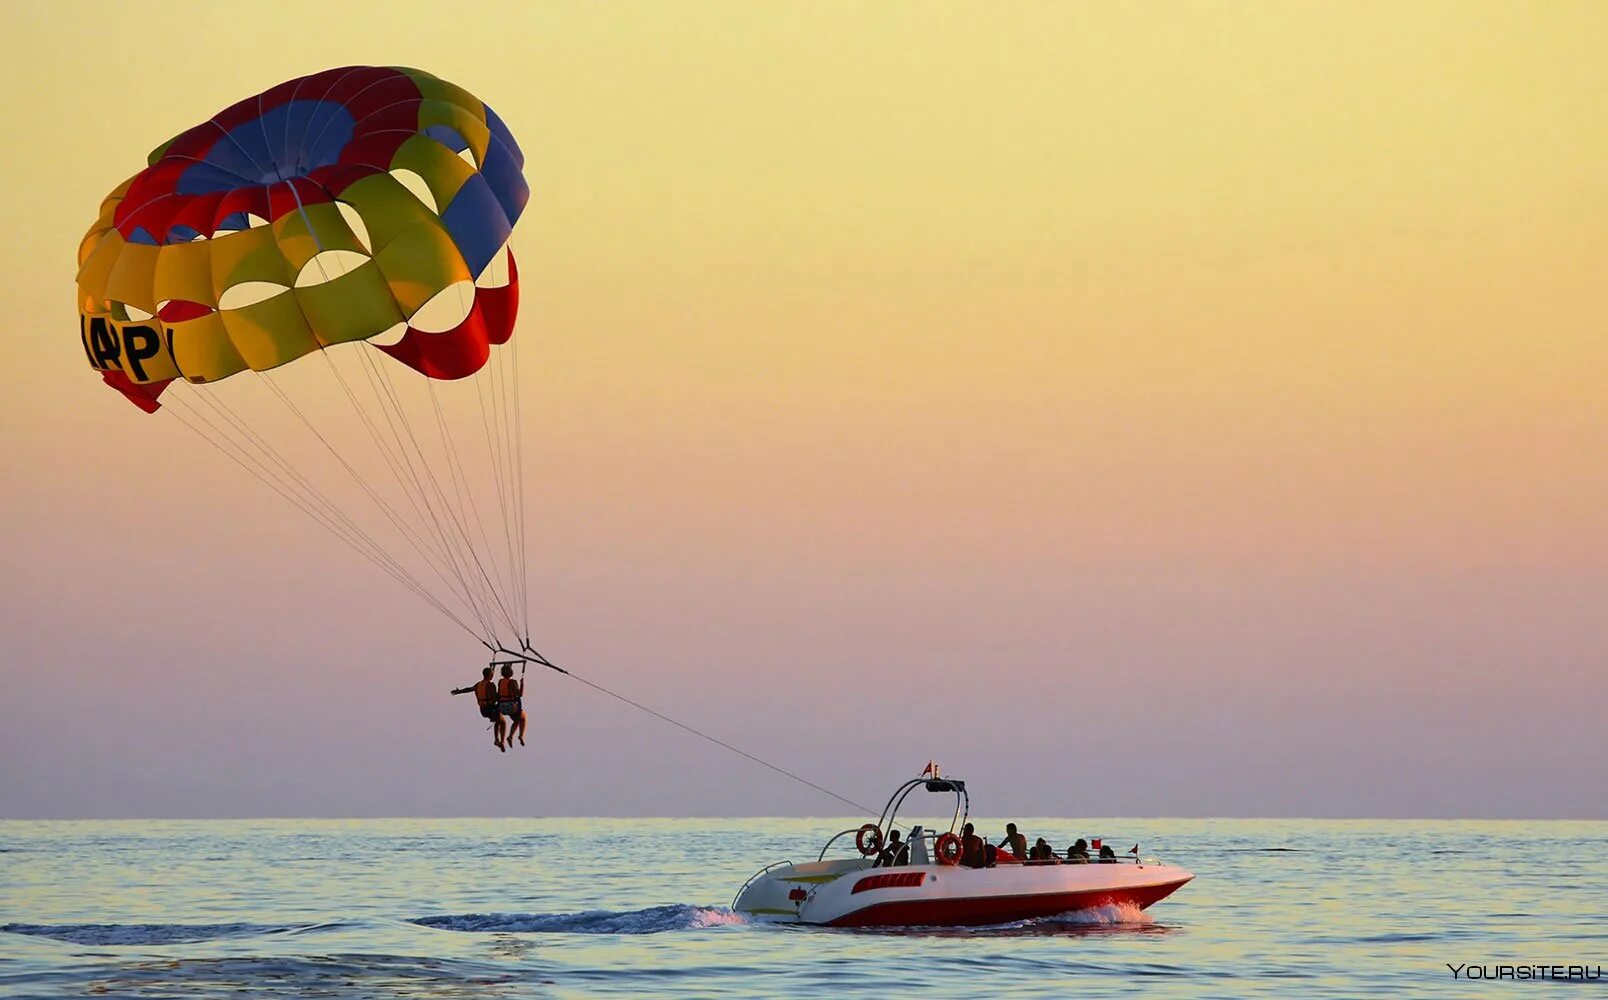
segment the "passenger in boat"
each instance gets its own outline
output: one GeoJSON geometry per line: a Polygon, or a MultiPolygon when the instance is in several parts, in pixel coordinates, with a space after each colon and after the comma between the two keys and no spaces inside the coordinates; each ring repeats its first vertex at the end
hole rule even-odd
{"type": "Polygon", "coordinates": [[[1038,837],[1029,854],[1030,859],[1036,862],[1055,864],[1059,862],[1054,850],[1043,837],[1038,837]]]}
{"type": "Polygon", "coordinates": [[[452,689],[451,694],[455,696],[465,693],[474,693],[480,715],[493,723],[494,745],[501,751],[505,751],[505,725],[499,710],[497,686],[493,679],[493,668],[489,666],[483,668],[481,680],[468,687],[452,689]]]}
{"type": "Polygon", "coordinates": [[[1079,837],[1072,846],[1067,849],[1067,863],[1078,864],[1086,864],[1090,862],[1087,843],[1085,839],[1079,837]]]}
{"type": "Polygon", "coordinates": [[[901,833],[896,829],[891,831],[888,842],[880,851],[872,867],[884,867],[905,866],[909,865],[909,843],[901,841],[901,833]]]}
{"type": "Polygon", "coordinates": [[[523,680],[514,678],[512,665],[504,664],[501,670],[502,676],[498,683],[498,698],[500,714],[507,719],[507,731],[506,741],[509,746],[517,734],[520,746],[525,745],[526,716],[522,706],[523,680]]]}
{"type": "Polygon", "coordinates": [[[985,842],[975,834],[973,823],[967,822],[962,829],[962,852],[960,862],[963,867],[978,868],[985,867],[986,862],[985,842]]]}
{"type": "Polygon", "coordinates": [[[1019,832],[1017,826],[1014,822],[1006,823],[1006,836],[998,846],[1003,849],[1010,851],[1014,859],[1019,861],[1028,858],[1028,850],[1025,836],[1019,832]]]}
{"type": "Polygon", "coordinates": [[[1109,863],[1116,864],[1117,860],[1113,849],[1108,845],[1103,844],[1099,850],[1099,863],[1109,863]]]}

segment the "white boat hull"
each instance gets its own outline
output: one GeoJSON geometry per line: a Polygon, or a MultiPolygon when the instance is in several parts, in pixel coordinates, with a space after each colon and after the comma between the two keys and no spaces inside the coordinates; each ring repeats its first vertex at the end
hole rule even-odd
{"type": "Polygon", "coordinates": [[[763,872],[741,891],[733,908],[753,919],[840,927],[989,925],[1039,918],[1115,905],[1147,908],[1193,879],[1191,872],[1173,866],[1153,864],[1005,864],[979,869],[934,864],[872,869],[864,858],[780,866],[763,872]]]}

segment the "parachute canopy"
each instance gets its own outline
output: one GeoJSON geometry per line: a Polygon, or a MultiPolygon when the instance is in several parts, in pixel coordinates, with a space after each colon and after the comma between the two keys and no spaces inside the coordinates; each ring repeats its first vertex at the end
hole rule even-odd
{"type": "Polygon", "coordinates": [[[366,340],[429,378],[457,380],[481,369],[493,346],[509,340],[517,306],[517,274],[506,243],[528,199],[521,151],[506,126],[489,107],[464,89],[419,70],[353,66],[291,80],[235,104],[155,148],[147,166],[109,194],[79,249],[78,285],[81,339],[89,363],[136,404],[152,412],[169,381],[216,382],[241,372],[270,370],[332,345],[366,340]]]}
{"type": "Polygon", "coordinates": [[[529,197],[519,145],[492,109],[462,88],[417,69],[350,66],[291,80],[226,108],[155,148],[143,169],[107,195],[79,250],[77,279],[81,345],[91,367],[141,409],[180,422],[488,647],[529,648],[518,342],[514,337],[519,276],[507,243],[529,197]]]}

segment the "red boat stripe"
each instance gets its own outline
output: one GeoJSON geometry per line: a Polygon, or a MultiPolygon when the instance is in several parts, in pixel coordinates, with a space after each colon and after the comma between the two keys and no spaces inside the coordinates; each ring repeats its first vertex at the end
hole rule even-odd
{"type": "Polygon", "coordinates": [[[903,888],[920,886],[925,881],[926,873],[918,871],[874,875],[861,878],[852,888],[851,895],[870,890],[885,888],[903,888]]]}
{"type": "Polygon", "coordinates": [[[1044,917],[1109,905],[1131,904],[1143,909],[1169,895],[1189,880],[1152,885],[1076,892],[984,897],[905,899],[875,903],[828,922],[828,926],[849,927],[884,926],[948,926],[997,924],[1044,917]]]}

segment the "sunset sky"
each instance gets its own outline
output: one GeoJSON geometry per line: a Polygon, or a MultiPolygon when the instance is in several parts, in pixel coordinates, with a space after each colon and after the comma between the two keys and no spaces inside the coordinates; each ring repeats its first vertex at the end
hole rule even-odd
{"type": "Polygon", "coordinates": [[[844,807],[554,675],[531,679],[532,747],[498,756],[457,687],[478,675],[480,648],[170,420],[136,411],[84,365],[73,306],[76,247],[103,198],[162,140],[279,81],[349,62],[418,66],[484,97],[522,142],[533,199],[517,230],[536,644],[577,672],[872,805],[932,757],[970,781],[983,814],[1608,817],[1608,612],[1608,5],[1600,3],[342,4],[40,4],[13,9],[0,49],[9,83],[0,264],[10,322],[0,428],[7,474],[0,503],[0,817],[322,815],[840,814],[844,807]]]}

